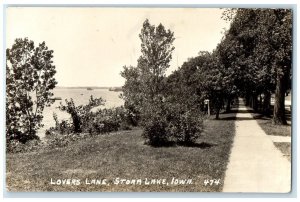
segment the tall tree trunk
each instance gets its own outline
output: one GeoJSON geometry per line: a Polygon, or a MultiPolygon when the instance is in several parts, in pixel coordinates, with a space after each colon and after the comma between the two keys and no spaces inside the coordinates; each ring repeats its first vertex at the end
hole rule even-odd
{"type": "Polygon", "coordinates": [[[245,105],[248,106],[249,106],[250,102],[249,95],[248,92],[245,97],[245,105]]]}
{"type": "Polygon", "coordinates": [[[263,108],[263,114],[268,115],[270,115],[271,97],[271,93],[269,91],[265,91],[264,93],[263,108]]]}
{"type": "Polygon", "coordinates": [[[275,98],[274,108],[273,119],[273,123],[275,124],[282,125],[287,124],[286,118],[285,115],[285,98],[286,80],[285,76],[280,74],[281,73],[277,73],[276,83],[275,98]]]}
{"type": "Polygon", "coordinates": [[[252,98],[253,97],[249,96],[249,100],[248,105],[250,107],[252,107],[252,98]]]}
{"type": "Polygon", "coordinates": [[[220,112],[222,105],[220,98],[217,98],[216,103],[215,107],[216,105],[216,119],[218,120],[220,118],[219,114],[220,116],[220,112]]]}
{"type": "Polygon", "coordinates": [[[231,103],[232,99],[230,97],[227,99],[226,108],[226,112],[230,112],[231,108],[231,103]]]}
{"type": "Polygon", "coordinates": [[[253,95],[250,95],[250,106],[253,110],[254,104],[254,100],[253,95]]]}
{"type": "Polygon", "coordinates": [[[218,120],[219,120],[219,114],[220,110],[219,106],[216,110],[216,115],[215,119],[218,120]]]}
{"type": "Polygon", "coordinates": [[[258,109],[258,102],[257,95],[255,94],[251,97],[253,97],[253,107],[252,107],[254,111],[257,111],[258,109]]]}

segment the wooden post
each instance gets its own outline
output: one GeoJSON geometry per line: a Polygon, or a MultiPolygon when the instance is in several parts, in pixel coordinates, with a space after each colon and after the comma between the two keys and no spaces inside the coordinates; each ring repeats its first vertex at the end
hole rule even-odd
{"type": "Polygon", "coordinates": [[[204,104],[207,104],[207,113],[209,117],[210,115],[210,110],[209,99],[205,99],[204,102],[204,104]]]}

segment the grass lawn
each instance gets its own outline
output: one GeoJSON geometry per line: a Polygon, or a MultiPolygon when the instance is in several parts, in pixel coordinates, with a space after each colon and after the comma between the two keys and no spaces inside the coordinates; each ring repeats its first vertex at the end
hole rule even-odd
{"type": "Polygon", "coordinates": [[[291,143],[285,142],[276,142],[272,143],[285,155],[283,156],[286,156],[290,162],[291,160],[291,143]]]}
{"type": "Polygon", "coordinates": [[[7,154],[6,162],[7,186],[7,191],[122,191],[143,191],[160,192],[164,191],[193,192],[217,192],[222,191],[223,182],[230,151],[232,144],[235,131],[234,120],[207,120],[205,123],[205,131],[197,144],[192,147],[176,146],[155,148],[144,144],[144,141],[141,136],[142,131],[138,129],[93,137],[72,144],[66,147],[37,153],[32,152],[28,153],[11,154],[7,154]],[[117,178],[124,179],[141,179],[144,183],[145,179],[166,179],[167,184],[138,185],[114,184],[117,178]],[[80,180],[80,184],[74,185],[50,185],[51,179],[54,183],[58,179],[74,179],[74,184],[76,184],[76,180],[80,180]],[[192,184],[178,185],[171,183],[173,178],[180,179],[192,179],[192,184]],[[106,179],[106,185],[85,184],[86,177],[90,184],[92,179],[106,179]],[[220,179],[221,184],[205,185],[203,180],[212,180],[214,179],[220,179]]]}
{"type": "Polygon", "coordinates": [[[291,125],[276,125],[272,124],[272,120],[269,118],[266,118],[262,119],[256,119],[261,128],[264,130],[267,135],[280,136],[291,136],[291,125]]]}
{"type": "MultiPolygon", "coordinates": [[[[280,136],[291,136],[291,113],[289,110],[285,110],[286,117],[288,124],[286,125],[276,125],[272,124],[272,117],[262,116],[264,115],[258,114],[254,114],[254,117],[257,121],[260,126],[265,132],[267,135],[280,136]]],[[[271,109],[271,114],[273,114],[273,112],[271,109]]]]}
{"type": "MultiPolygon", "coordinates": [[[[262,128],[267,135],[291,137],[291,124],[285,125],[275,125],[272,123],[272,119],[269,117],[264,116],[260,115],[255,115],[256,119],[261,128],[262,128]]],[[[291,160],[291,143],[287,142],[273,142],[273,143],[276,147],[278,149],[283,153],[283,155],[287,157],[290,162],[291,160]]],[[[288,121],[291,121],[291,116],[290,112],[286,110],[287,118],[288,121]]]]}

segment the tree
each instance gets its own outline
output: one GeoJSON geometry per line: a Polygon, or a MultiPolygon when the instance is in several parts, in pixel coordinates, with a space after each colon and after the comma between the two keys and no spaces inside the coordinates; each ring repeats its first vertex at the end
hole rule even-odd
{"type": "Polygon", "coordinates": [[[221,57],[222,62],[226,69],[234,69],[234,83],[238,88],[241,94],[245,96],[246,100],[246,104],[249,105],[255,109],[257,108],[257,97],[261,90],[258,79],[260,65],[255,62],[254,52],[257,45],[258,32],[257,29],[257,10],[253,9],[239,9],[235,10],[230,10],[235,13],[235,14],[230,27],[225,36],[225,38],[222,42],[219,47],[219,53],[221,57]]]}
{"type": "Polygon", "coordinates": [[[254,109],[257,109],[257,98],[262,92],[264,95],[263,111],[267,112],[270,104],[271,93],[275,92],[275,100],[273,118],[273,123],[278,124],[286,124],[284,101],[284,96],[290,85],[291,75],[290,77],[291,65],[292,43],[291,37],[292,31],[292,15],[291,10],[287,9],[236,9],[226,11],[224,17],[232,21],[230,27],[223,43],[224,49],[224,53],[222,57],[227,61],[228,65],[234,68],[240,75],[236,81],[238,87],[244,94],[246,98],[246,104],[250,103],[254,109]]]}
{"type": "Polygon", "coordinates": [[[175,39],[174,37],[174,33],[169,30],[166,30],[162,24],[155,26],[150,24],[148,19],[146,19],[143,24],[139,37],[141,41],[141,56],[139,57],[137,67],[125,67],[121,74],[126,80],[125,84],[123,87],[123,97],[125,101],[125,107],[130,110],[137,117],[146,117],[147,106],[152,104],[154,100],[158,101],[157,97],[163,97],[164,91],[165,70],[169,67],[169,63],[172,58],[172,52],[175,48],[172,44],[175,39]]]}
{"type": "MultiPolygon", "coordinates": [[[[204,102],[205,98],[210,100],[210,105],[214,110],[216,115],[216,119],[219,119],[219,113],[225,101],[230,102],[235,96],[237,92],[236,86],[234,85],[235,71],[231,68],[226,68],[222,63],[219,50],[221,49],[219,45],[218,48],[211,53],[206,51],[200,52],[198,56],[189,59],[177,70],[167,77],[167,85],[168,87],[167,92],[168,96],[172,98],[172,103],[180,103],[180,106],[200,113],[205,110],[204,102]]],[[[228,108],[230,108],[229,104],[228,108]]]]}
{"type": "Polygon", "coordinates": [[[24,39],[16,39],[15,42],[11,48],[6,50],[6,131],[7,141],[16,140],[24,143],[29,140],[38,139],[36,132],[41,126],[42,128],[43,111],[46,106],[50,106],[54,101],[50,98],[54,95],[51,91],[57,83],[54,77],[56,71],[52,61],[53,55],[53,51],[48,49],[44,41],[35,48],[34,42],[26,38],[24,39]]]}
{"type": "Polygon", "coordinates": [[[202,87],[201,91],[205,96],[205,98],[210,100],[210,105],[214,108],[216,119],[219,119],[219,114],[227,94],[228,98],[231,94],[230,89],[232,89],[231,84],[231,79],[232,79],[228,74],[232,72],[224,70],[224,65],[221,64],[219,56],[215,50],[213,53],[208,53],[204,55],[207,61],[207,64],[205,68],[199,68],[198,75],[199,75],[199,79],[201,82],[202,87]]]}
{"type": "Polygon", "coordinates": [[[287,9],[273,9],[266,14],[269,19],[267,23],[269,27],[268,31],[270,43],[274,49],[274,60],[273,65],[276,81],[275,98],[273,118],[273,123],[278,124],[286,124],[285,109],[285,96],[290,78],[290,75],[292,63],[292,14],[291,10],[287,9]],[[272,26],[273,31],[269,31],[272,26]]]}
{"type": "Polygon", "coordinates": [[[138,68],[132,66],[126,67],[128,66],[124,66],[121,75],[124,79],[125,77],[125,83],[123,87],[122,86],[123,93],[121,94],[121,98],[124,99],[124,106],[128,111],[129,112],[128,117],[132,125],[137,126],[141,118],[141,105],[143,97],[142,96],[141,85],[140,74],[141,74],[138,68]]]}
{"type": "Polygon", "coordinates": [[[210,54],[207,52],[200,52],[198,56],[188,59],[188,61],[184,62],[182,66],[177,70],[167,77],[166,82],[166,86],[167,86],[166,90],[167,94],[170,98],[173,98],[172,102],[176,102],[182,105],[186,105],[187,108],[199,111],[203,108],[203,101],[205,98],[205,93],[203,93],[203,83],[200,77],[200,73],[209,69],[210,65],[210,54]]]}
{"type": "Polygon", "coordinates": [[[161,24],[157,26],[151,25],[148,19],[146,19],[143,24],[139,37],[141,41],[141,55],[138,59],[136,67],[125,67],[121,74],[126,80],[125,84],[123,87],[123,97],[125,101],[125,106],[134,116],[144,128],[144,137],[148,140],[151,145],[159,145],[167,141],[166,132],[167,123],[166,120],[166,109],[165,80],[165,73],[169,65],[169,63],[172,58],[172,53],[174,49],[173,42],[175,40],[174,33],[167,29],[161,24]]]}
{"type": "Polygon", "coordinates": [[[166,30],[162,24],[155,26],[150,24],[148,19],[146,19],[141,30],[139,37],[141,40],[141,56],[139,57],[137,67],[140,72],[140,79],[141,83],[140,88],[140,92],[142,92],[141,110],[142,124],[144,128],[143,136],[150,145],[163,145],[169,140],[167,128],[168,123],[167,120],[167,112],[165,100],[166,100],[165,93],[165,72],[169,66],[169,63],[172,58],[172,53],[175,48],[172,44],[175,39],[174,37],[174,33],[169,30],[166,30]]]}
{"type": "Polygon", "coordinates": [[[147,18],[144,23],[139,37],[141,40],[141,51],[142,55],[138,58],[138,68],[140,69],[141,73],[142,89],[146,96],[149,100],[153,99],[157,94],[162,94],[164,90],[162,84],[165,76],[165,72],[169,66],[169,63],[172,58],[172,53],[175,48],[172,44],[175,39],[174,37],[174,33],[169,30],[165,30],[164,25],[160,24],[156,27],[150,24],[147,18]]]}

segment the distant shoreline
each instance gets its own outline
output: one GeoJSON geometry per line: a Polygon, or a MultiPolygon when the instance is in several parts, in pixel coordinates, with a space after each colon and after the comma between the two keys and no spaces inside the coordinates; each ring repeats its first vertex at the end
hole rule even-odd
{"type": "MultiPolygon", "coordinates": [[[[72,87],[62,86],[58,86],[54,88],[57,89],[89,89],[87,88],[95,89],[108,89],[113,88],[111,87],[105,87],[91,86],[78,86],[72,87]]],[[[114,88],[120,88],[122,87],[112,87],[114,88]]]]}

